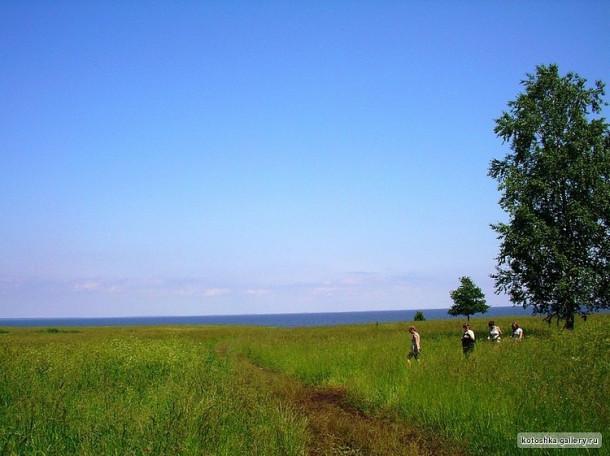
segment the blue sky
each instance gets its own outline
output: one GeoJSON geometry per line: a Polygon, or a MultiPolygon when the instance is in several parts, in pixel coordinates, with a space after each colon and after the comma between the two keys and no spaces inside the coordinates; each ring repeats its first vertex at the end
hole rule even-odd
{"type": "Polygon", "coordinates": [[[490,305],[509,305],[508,297],[495,295],[490,275],[494,270],[499,241],[488,225],[503,219],[495,183],[486,175],[490,160],[509,151],[493,133],[494,121],[521,89],[519,82],[539,64],[558,63],[561,72],[574,71],[589,80],[610,81],[610,2],[600,1],[347,2],[65,1],[6,1],[0,4],[0,317],[187,315],[443,308],[452,305],[449,294],[466,274],[483,289],[490,305]]]}

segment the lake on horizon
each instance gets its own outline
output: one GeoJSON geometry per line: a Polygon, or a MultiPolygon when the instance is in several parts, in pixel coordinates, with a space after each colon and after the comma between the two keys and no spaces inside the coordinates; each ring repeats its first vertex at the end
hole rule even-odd
{"type": "MultiPolygon", "coordinates": [[[[374,311],[342,312],[300,313],[227,315],[189,316],[146,316],[124,317],[72,318],[0,318],[0,326],[8,327],[89,326],[142,326],[165,325],[236,325],[284,327],[329,326],[357,324],[399,322],[404,321],[412,321],[416,312],[421,310],[426,320],[447,319],[461,320],[464,316],[454,317],[447,314],[448,309],[413,309],[411,310],[374,311]]],[[[531,311],[518,307],[506,306],[504,307],[490,307],[486,314],[475,314],[472,318],[511,316],[531,316],[531,311]]]]}

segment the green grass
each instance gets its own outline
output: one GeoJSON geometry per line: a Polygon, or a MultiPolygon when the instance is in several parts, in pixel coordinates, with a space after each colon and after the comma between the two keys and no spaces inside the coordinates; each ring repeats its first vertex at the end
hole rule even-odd
{"type": "MultiPolygon", "coordinates": [[[[609,454],[610,444],[588,453],[574,450],[540,451],[516,449],[517,432],[605,432],[609,427],[608,394],[610,387],[610,314],[591,316],[587,322],[578,321],[575,331],[566,331],[533,318],[521,319],[527,337],[519,343],[506,336],[497,347],[485,341],[486,319],[471,320],[478,339],[474,354],[466,361],[460,348],[461,320],[445,320],[417,322],[422,341],[422,361],[409,367],[404,360],[411,342],[406,323],[292,329],[231,327],[81,328],[77,330],[17,329],[3,330],[0,339],[0,455],[175,455],[306,455],[309,436],[306,417],[293,405],[273,392],[273,382],[264,383],[243,372],[238,356],[306,385],[318,387],[338,387],[346,391],[348,402],[372,417],[383,417],[455,443],[466,454],[567,454],[609,454]]],[[[496,319],[507,334],[511,319],[496,319]]]]}
{"type": "Polygon", "coordinates": [[[243,387],[226,357],[218,355],[215,348],[218,337],[227,337],[216,330],[190,330],[186,329],[121,331],[115,329],[93,330],[85,329],[77,334],[56,334],[16,331],[0,341],[0,454],[162,455],[185,454],[241,455],[262,454],[301,454],[304,446],[304,423],[290,410],[260,392],[243,387]]]}

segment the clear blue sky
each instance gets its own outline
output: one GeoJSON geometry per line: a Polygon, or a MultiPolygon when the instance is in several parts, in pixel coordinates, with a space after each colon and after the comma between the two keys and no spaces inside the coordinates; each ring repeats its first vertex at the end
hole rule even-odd
{"type": "Polygon", "coordinates": [[[490,305],[510,305],[507,297],[494,295],[492,274],[499,244],[489,224],[503,219],[495,182],[486,176],[490,160],[509,152],[493,132],[494,121],[521,89],[519,82],[539,64],[558,63],[561,72],[573,71],[590,80],[610,81],[610,2],[602,1],[429,1],[332,1],[292,2],[260,1],[1,1],[0,5],[0,317],[186,315],[441,308],[452,305],[449,294],[467,274],[483,289],[490,305]]]}

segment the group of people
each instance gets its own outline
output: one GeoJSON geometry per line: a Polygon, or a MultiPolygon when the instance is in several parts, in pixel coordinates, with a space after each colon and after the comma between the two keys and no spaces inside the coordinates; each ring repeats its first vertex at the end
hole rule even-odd
{"type": "MultiPolygon", "coordinates": [[[[468,323],[463,323],[463,333],[461,339],[463,353],[468,358],[474,350],[476,337],[474,332],[468,323]]],[[[414,326],[410,326],[408,330],[412,336],[411,343],[411,349],[407,356],[407,361],[410,365],[413,357],[417,362],[421,353],[421,340],[419,334],[414,326]]],[[[493,320],[488,322],[489,331],[488,340],[492,341],[492,343],[500,343],[502,332],[499,326],[497,326],[493,320]]],[[[518,340],[522,340],[524,336],[523,330],[516,321],[511,323],[512,334],[512,338],[518,340]]]]}
{"type": "MultiPolygon", "coordinates": [[[[475,336],[474,332],[470,327],[469,323],[463,323],[463,334],[461,339],[464,355],[467,357],[473,352],[475,344],[475,336]]],[[[499,343],[501,339],[502,333],[500,327],[496,325],[494,321],[489,321],[488,325],[489,329],[488,339],[493,343],[499,343]]],[[[518,340],[522,340],[524,336],[523,330],[516,321],[511,323],[512,334],[512,338],[518,340]]]]}

